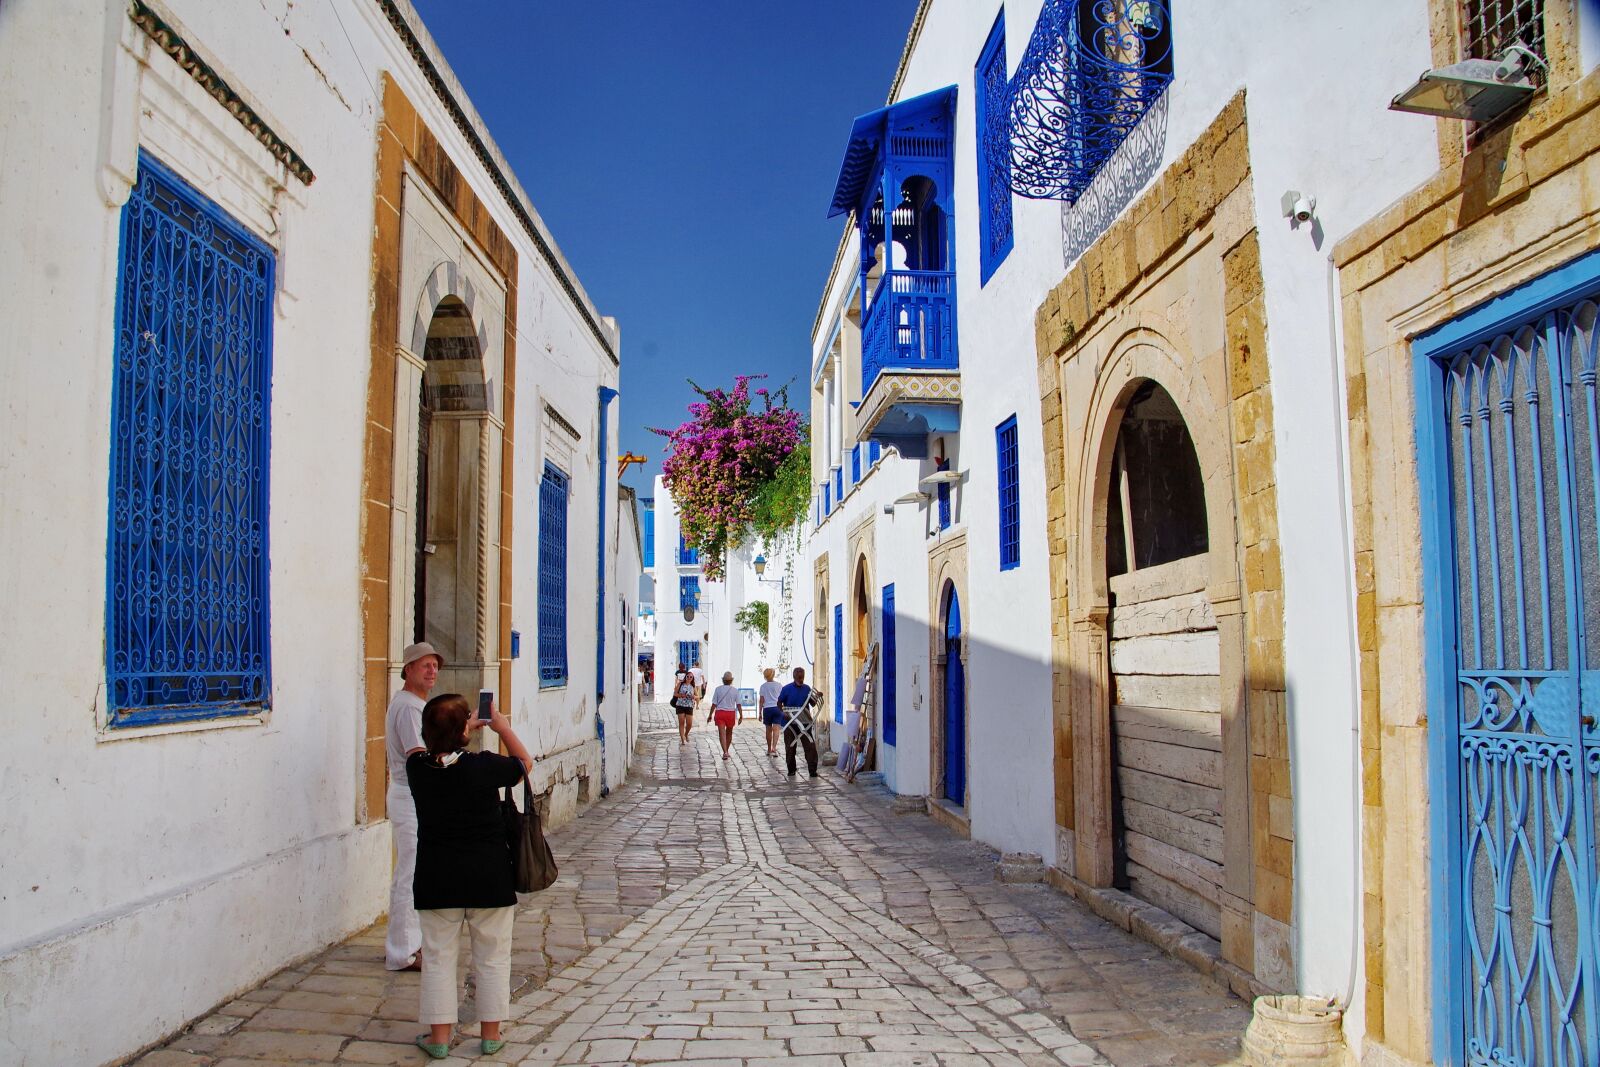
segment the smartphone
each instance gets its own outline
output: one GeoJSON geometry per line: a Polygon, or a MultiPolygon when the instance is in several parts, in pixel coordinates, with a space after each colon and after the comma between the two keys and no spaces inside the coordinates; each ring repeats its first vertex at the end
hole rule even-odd
{"type": "Polygon", "coordinates": [[[481,689],[479,694],[478,711],[478,718],[487,723],[492,717],[491,713],[494,697],[494,690],[481,689]]]}

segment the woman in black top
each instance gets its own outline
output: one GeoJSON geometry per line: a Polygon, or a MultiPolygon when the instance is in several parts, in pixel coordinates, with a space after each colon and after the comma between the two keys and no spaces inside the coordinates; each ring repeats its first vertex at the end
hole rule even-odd
{"type": "Polygon", "coordinates": [[[421,734],[427,750],[410,755],[405,767],[418,818],[418,846],[413,891],[424,943],[419,1020],[430,1027],[430,1034],[418,1035],[417,1044],[435,1060],[448,1056],[459,999],[457,968],[461,925],[470,931],[482,1053],[493,1054],[505,1045],[500,1036],[500,1023],[509,1013],[509,963],[516,895],[513,889],[512,864],[500,808],[499,789],[517,783],[531,767],[531,758],[504,715],[493,707],[488,725],[500,738],[510,756],[488,751],[465,752],[468,732],[483,725],[463,696],[451,694],[434,697],[423,708],[421,734]]]}

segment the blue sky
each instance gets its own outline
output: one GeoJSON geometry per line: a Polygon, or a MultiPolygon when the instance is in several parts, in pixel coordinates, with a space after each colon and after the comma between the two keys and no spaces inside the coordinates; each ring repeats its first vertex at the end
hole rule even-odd
{"type": "Polygon", "coordinates": [[[728,383],[736,373],[768,373],[774,386],[795,378],[790,397],[804,406],[811,325],[843,223],[824,217],[850,124],[856,115],[883,105],[917,0],[802,0],[798,3],[622,0],[412,0],[600,311],[618,318],[622,332],[622,448],[651,457],[643,472],[633,466],[624,482],[643,488],[659,470],[662,440],[646,427],[677,425],[694,397],[687,376],[704,385],[728,383]]]}

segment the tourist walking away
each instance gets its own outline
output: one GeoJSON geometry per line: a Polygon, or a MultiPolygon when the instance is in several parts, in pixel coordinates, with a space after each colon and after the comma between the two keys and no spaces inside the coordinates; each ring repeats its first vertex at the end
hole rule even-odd
{"type": "Polygon", "coordinates": [[[757,702],[760,717],[765,729],[768,756],[775,759],[778,754],[777,747],[783,719],[779,703],[779,697],[783,688],[782,684],[775,681],[775,669],[770,667],[763,670],[763,683],[759,689],[757,702]]]}
{"type": "Polygon", "coordinates": [[[734,675],[730,672],[725,672],[722,678],[722,684],[713,693],[711,714],[708,719],[714,719],[718,731],[724,762],[730,758],[730,750],[734,728],[743,718],[743,708],[738,688],[733,685],[734,675]]]}
{"type": "Polygon", "coordinates": [[[687,744],[692,725],[696,702],[697,690],[693,676],[684,664],[680,663],[674,679],[674,687],[671,702],[677,715],[680,744],[687,744]]]}
{"type": "Polygon", "coordinates": [[[689,670],[693,678],[696,689],[695,700],[695,710],[697,710],[699,701],[705,699],[707,684],[703,669],[697,664],[690,667],[689,670]]]}
{"type": "Polygon", "coordinates": [[[813,722],[811,708],[815,693],[805,682],[805,668],[796,667],[793,672],[793,681],[781,690],[778,702],[784,714],[783,731],[787,773],[791,778],[797,774],[796,743],[802,747],[810,777],[814,780],[818,775],[818,753],[812,728],[813,722]]]}
{"type": "Polygon", "coordinates": [[[412,885],[417,851],[417,815],[407,783],[406,761],[411,754],[425,751],[421,733],[423,708],[442,668],[442,659],[428,642],[412,644],[403,651],[401,675],[404,685],[392,698],[386,711],[385,744],[389,778],[386,800],[396,856],[393,869],[385,951],[388,970],[420,970],[421,929],[413,903],[412,885]]]}
{"type": "Polygon", "coordinates": [[[469,931],[481,1053],[492,1056],[504,1047],[500,1026],[510,1013],[510,958],[515,907],[513,863],[500,802],[500,789],[516,784],[531,769],[532,759],[507,718],[492,704],[489,726],[499,737],[510,756],[490,751],[466,752],[469,731],[483,726],[464,697],[450,693],[429,701],[422,714],[422,737],[427,750],[410,755],[406,763],[407,780],[417,811],[418,843],[414,893],[423,939],[419,1021],[431,1029],[415,1041],[433,1059],[447,1058],[459,1002],[458,960],[462,925],[469,931]]]}

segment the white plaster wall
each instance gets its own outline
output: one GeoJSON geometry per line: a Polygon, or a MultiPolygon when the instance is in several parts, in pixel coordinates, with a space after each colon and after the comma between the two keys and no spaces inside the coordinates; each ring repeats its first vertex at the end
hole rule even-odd
{"type": "MultiPolygon", "coordinates": [[[[391,68],[520,250],[519,414],[552,396],[586,433],[587,467],[573,472],[573,670],[592,698],[596,490],[592,453],[596,387],[616,374],[466,149],[458,133],[372,6],[326,5],[225,5],[179,0],[164,5],[177,27],[318,173],[309,189],[291,179],[262,234],[280,250],[273,354],[270,523],[273,710],[266,722],[179,728],[154,735],[102,734],[107,464],[119,207],[103,196],[105,166],[131,174],[139,102],[108,77],[127,23],[121,0],[7,0],[0,12],[0,222],[13,247],[0,261],[0,305],[10,326],[0,362],[7,418],[0,464],[0,597],[14,609],[0,632],[11,687],[0,717],[7,738],[0,779],[0,1049],[25,1066],[108,1063],[158,1039],[281,966],[369,923],[384,911],[391,851],[387,823],[356,824],[362,765],[359,522],[368,359],[377,72],[391,68]],[[83,1004],[95,1005],[94,1026],[80,1024],[83,1004]]],[[[545,745],[579,737],[560,726],[582,700],[578,690],[517,703],[518,724],[545,745]]],[[[198,151],[171,162],[205,193],[229,202],[225,168],[198,151]]],[[[236,137],[239,126],[201,93],[195,136],[236,137]]],[[[534,574],[536,524],[524,505],[517,518],[516,574],[534,574]]],[[[518,432],[519,501],[537,481],[537,438],[518,432]]],[[[530,582],[520,579],[518,624],[535,648],[530,582]]],[[[530,653],[519,662],[519,693],[532,693],[530,653]]]]}
{"type": "MultiPolygon", "coordinates": [[[[1303,1],[1223,0],[1198,8],[1176,5],[1175,66],[1163,167],[1189,146],[1238,89],[1246,88],[1257,217],[1266,285],[1279,469],[1279,501],[1286,589],[1286,648],[1297,817],[1297,958],[1304,990],[1345,995],[1357,910],[1352,613],[1347,568],[1326,563],[1350,558],[1343,466],[1342,378],[1329,294],[1329,251],[1342,235],[1426,178],[1438,164],[1433,122],[1386,111],[1388,100],[1429,66],[1426,3],[1321,5],[1303,1]],[[1291,230],[1279,213],[1278,197],[1290,187],[1318,197],[1319,229],[1291,230]]],[[[963,489],[971,579],[963,617],[969,632],[969,794],[973,836],[1000,847],[1054,854],[1045,507],[1033,330],[1034,311],[1063,274],[1061,205],[1013,198],[1015,246],[986,285],[979,284],[973,67],[1001,5],[993,0],[936,0],[913,51],[897,98],[904,99],[954,83],[959,86],[955,148],[956,236],[963,402],[959,468],[970,473],[963,489]],[[1022,564],[1013,571],[999,571],[994,427],[1014,412],[1018,416],[1022,493],[1022,564]]],[[[834,602],[847,596],[843,530],[858,512],[850,497],[812,536],[811,553],[829,552],[834,602]]],[[[1040,0],[1014,0],[1005,6],[1008,62],[1013,73],[1039,16],[1040,0]]],[[[915,560],[925,576],[924,553],[895,539],[880,520],[877,531],[880,587],[893,569],[915,560]]],[[[825,309],[841,300],[857,263],[852,248],[829,283],[825,309]]],[[[857,490],[884,502],[909,489],[878,474],[857,490]]],[[[902,707],[897,758],[908,757],[911,718],[902,707]]],[[[832,327],[828,310],[814,339],[817,359],[832,327]]],[[[901,693],[911,646],[901,622],[901,693]]],[[[897,791],[915,791],[909,774],[890,775],[897,791]]],[[[911,597],[896,575],[899,604],[926,604],[911,597]]]]}

